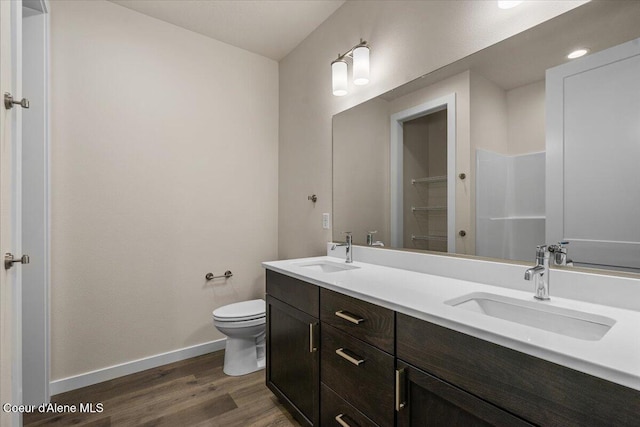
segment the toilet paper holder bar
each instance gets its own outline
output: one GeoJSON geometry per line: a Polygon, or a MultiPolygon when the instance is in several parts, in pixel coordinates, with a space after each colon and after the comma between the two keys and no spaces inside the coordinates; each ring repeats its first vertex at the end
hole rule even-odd
{"type": "Polygon", "coordinates": [[[212,273],[207,273],[205,277],[207,281],[208,281],[219,278],[225,278],[225,279],[229,278],[233,276],[233,273],[229,270],[228,270],[222,275],[216,276],[212,273]]]}

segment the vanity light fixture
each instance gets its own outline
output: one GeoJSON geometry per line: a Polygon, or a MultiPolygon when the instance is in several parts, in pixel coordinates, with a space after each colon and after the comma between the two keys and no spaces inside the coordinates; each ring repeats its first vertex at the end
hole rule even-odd
{"type": "Polygon", "coordinates": [[[523,2],[523,0],[500,0],[496,3],[498,3],[498,7],[501,9],[509,9],[513,8],[517,6],[523,2]]]}
{"type": "Polygon", "coordinates": [[[573,51],[567,55],[568,60],[569,59],[573,59],[581,57],[585,55],[589,52],[589,50],[584,48],[582,48],[573,51]]]}
{"type": "Polygon", "coordinates": [[[345,96],[348,92],[348,73],[347,58],[352,58],[353,64],[353,83],[356,85],[364,85],[369,83],[369,47],[366,41],[361,40],[359,44],[356,45],[344,54],[339,54],[337,59],[331,63],[332,75],[332,88],[334,96],[345,96]]]}

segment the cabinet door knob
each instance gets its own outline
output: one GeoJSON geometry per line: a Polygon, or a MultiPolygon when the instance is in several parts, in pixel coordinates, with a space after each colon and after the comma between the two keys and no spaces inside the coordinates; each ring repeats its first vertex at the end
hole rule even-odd
{"type": "Polygon", "coordinates": [[[6,270],[8,270],[12,267],[14,263],[26,264],[30,264],[30,259],[29,255],[23,255],[20,259],[16,259],[13,254],[9,253],[6,253],[5,256],[4,265],[6,270]]]}
{"type": "Polygon", "coordinates": [[[9,93],[5,93],[4,96],[4,104],[6,109],[12,109],[14,105],[14,104],[19,105],[23,108],[28,109],[29,109],[29,100],[25,98],[23,98],[19,101],[14,100],[13,96],[9,93]]]}

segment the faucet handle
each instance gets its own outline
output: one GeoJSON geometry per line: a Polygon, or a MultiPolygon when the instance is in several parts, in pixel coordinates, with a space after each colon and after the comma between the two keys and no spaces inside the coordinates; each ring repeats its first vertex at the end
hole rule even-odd
{"type": "Polygon", "coordinates": [[[367,240],[367,244],[368,246],[372,246],[373,244],[373,235],[377,233],[377,229],[376,231],[368,231],[367,234],[366,238],[367,240]]]}
{"type": "Polygon", "coordinates": [[[564,245],[568,245],[570,242],[568,241],[561,241],[556,244],[553,245],[549,245],[549,251],[552,252],[562,252],[566,253],[567,249],[564,245]]]}
{"type": "Polygon", "coordinates": [[[556,244],[549,246],[549,252],[554,254],[554,265],[566,265],[573,266],[573,261],[567,258],[567,248],[563,245],[567,245],[571,242],[565,241],[561,241],[556,244]]]}

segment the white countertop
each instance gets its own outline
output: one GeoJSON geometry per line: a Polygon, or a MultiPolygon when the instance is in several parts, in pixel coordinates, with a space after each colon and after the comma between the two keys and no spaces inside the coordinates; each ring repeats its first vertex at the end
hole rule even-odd
{"type": "Polygon", "coordinates": [[[485,292],[526,301],[534,301],[532,288],[530,292],[401,269],[354,261],[351,265],[360,268],[327,273],[311,270],[300,265],[315,261],[344,262],[336,257],[316,257],[262,263],[262,267],[296,278],[418,318],[564,366],[635,389],[640,391],[640,312],[626,309],[557,297],[551,293],[551,300],[538,303],[609,317],[617,322],[599,341],[582,340],[469,311],[445,304],[448,300],[475,292],[485,292]]]}

